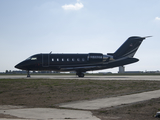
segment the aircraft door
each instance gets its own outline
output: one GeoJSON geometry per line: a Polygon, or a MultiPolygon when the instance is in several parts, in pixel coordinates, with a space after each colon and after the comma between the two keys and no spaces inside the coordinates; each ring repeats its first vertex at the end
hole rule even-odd
{"type": "Polygon", "coordinates": [[[45,67],[49,67],[49,54],[42,54],[42,66],[45,67]]]}

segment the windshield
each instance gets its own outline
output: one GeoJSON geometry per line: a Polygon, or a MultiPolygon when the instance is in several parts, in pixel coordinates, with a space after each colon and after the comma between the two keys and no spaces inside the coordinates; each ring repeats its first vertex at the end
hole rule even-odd
{"type": "Polygon", "coordinates": [[[30,57],[25,60],[30,60],[32,58],[30,57]]]}
{"type": "Polygon", "coordinates": [[[37,57],[30,57],[25,60],[37,60],[37,57]]]}
{"type": "Polygon", "coordinates": [[[37,57],[31,57],[31,60],[37,60],[37,57]]]}

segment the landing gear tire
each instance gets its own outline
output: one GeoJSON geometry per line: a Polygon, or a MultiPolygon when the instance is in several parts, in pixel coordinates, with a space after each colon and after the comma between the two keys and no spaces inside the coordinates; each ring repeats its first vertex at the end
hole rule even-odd
{"type": "Polygon", "coordinates": [[[80,72],[79,72],[75,74],[79,76],[77,77],[84,77],[84,73],[80,72]]]}

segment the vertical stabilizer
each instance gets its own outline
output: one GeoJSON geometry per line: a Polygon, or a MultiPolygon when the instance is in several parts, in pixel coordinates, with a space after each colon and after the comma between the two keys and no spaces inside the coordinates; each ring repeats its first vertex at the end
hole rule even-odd
{"type": "MultiPolygon", "coordinates": [[[[112,55],[114,58],[115,59],[123,57],[133,57],[138,49],[142,42],[146,37],[142,37],[134,36],[133,37],[129,37],[120,47],[115,53],[111,54],[110,53],[107,55],[112,55]]],[[[149,35],[148,37],[150,37],[149,35]]]]}

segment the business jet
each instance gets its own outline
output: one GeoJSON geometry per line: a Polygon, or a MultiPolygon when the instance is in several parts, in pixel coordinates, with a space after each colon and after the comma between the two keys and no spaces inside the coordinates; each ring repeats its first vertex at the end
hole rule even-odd
{"type": "Polygon", "coordinates": [[[143,37],[134,36],[130,37],[113,53],[104,54],[100,53],[77,54],[51,54],[53,53],[43,54],[45,53],[37,54],[33,55],[25,60],[16,65],[15,68],[28,71],[27,72],[27,77],[30,77],[30,75],[29,71],[43,71],[41,70],[50,71],[75,71],[79,78],[80,77],[84,77],[84,73],[87,71],[99,70],[117,67],[133,63],[134,63],[140,60],[138,59],[133,57],[144,39],[152,36],[143,37]]]}

